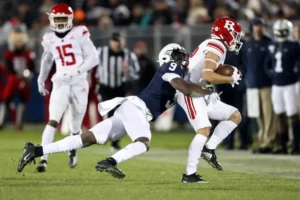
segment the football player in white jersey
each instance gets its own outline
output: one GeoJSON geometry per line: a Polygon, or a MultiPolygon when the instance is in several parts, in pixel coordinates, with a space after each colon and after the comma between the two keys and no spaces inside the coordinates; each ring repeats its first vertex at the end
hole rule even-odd
{"type": "MultiPolygon", "coordinates": [[[[50,115],[48,123],[43,131],[42,142],[42,146],[53,142],[55,132],[61,118],[68,106],[70,109],[70,121],[69,126],[71,135],[75,135],[80,134],[82,121],[86,110],[88,95],[87,71],[96,66],[99,62],[95,46],[90,39],[90,35],[88,29],[84,26],[73,27],[73,12],[71,7],[63,3],[54,5],[49,14],[50,27],[52,31],[45,34],[42,39],[42,44],[44,51],[41,60],[41,68],[38,80],[38,91],[44,96],[49,94],[44,85],[46,79],[54,62],[56,66],[56,72],[51,79],[53,83],[53,88],[50,99],[49,110],[50,115]]],[[[47,167],[47,156],[42,156],[39,164],[36,168],[38,172],[45,172],[47,167]]],[[[69,151],[69,166],[72,168],[76,166],[77,162],[76,150],[69,151]]]]}
{"type": "MultiPolygon", "coordinates": [[[[219,170],[222,170],[222,166],[218,163],[215,153],[216,148],[237,126],[241,120],[241,115],[237,109],[220,101],[219,95],[215,93],[198,98],[188,97],[179,92],[177,100],[179,104],[185,111],[194,129],[197,133],[190,145],[186,172],[183,176],[182,181],[183,183],[194,182],[206,182],[196,173],[199,160],[201,155],[210,165],[219,170]],[[212,119],[221,121],[217,126],[214,131],[208,142],[206,143],[208,135],[210,134],[211,124],[209,119],[212,119]]],[[[211,39],[208,39],[203,42],[195,49],[190,58],[188,81],[203,86],[208,86],[209,84],[232,84],[233,88],[241,79],[241,75],[236,67],[232,76],[224,76],[213,72],[222,64],[223,64],[226,56],[226,51],[234,51],[238,53],[242,45],[240,41],[242,34],[240,25],[234,20],[228,17],[224,17],[216,20],[213,24],[211,34],[211,39]]]]}

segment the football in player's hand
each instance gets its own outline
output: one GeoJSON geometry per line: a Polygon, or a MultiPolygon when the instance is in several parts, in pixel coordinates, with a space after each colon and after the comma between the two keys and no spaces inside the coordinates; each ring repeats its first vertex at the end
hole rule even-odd
{"type": "Polygon", "coordinates": [[[220,66],[215,70],[215,73],[217,73],[224,76],[232,76],[232,75],[234,71],[234,67],[231,65],[226,64],[222,65],[218,65],[220,66]]]}

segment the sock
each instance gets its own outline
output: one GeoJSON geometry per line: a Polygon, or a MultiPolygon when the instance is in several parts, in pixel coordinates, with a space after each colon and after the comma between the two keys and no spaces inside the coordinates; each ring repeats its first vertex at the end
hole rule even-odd
{"type": "Polygon", "coordinates": [[[43,148],[43,154],[46,155],[52,154],[55,153],[70,151],[70,150],[82,148],[83,146],[82,140],[80,135],[76,135],[74,136],[69,136],[63,139],[56,142],[52,143],[42,146],[43,148]]]}
{"type": "Polygon", "coordinates": [[[111,157],[115,159],[117,163],[119,163],[125,161],[141,154],[147,151],[147,149],[144,143],[140,142],[136,142],[128,145],[124,148],[119,151],[112,156],[111,157]]]}
{"type": "Polygon", "coordinates": [[[218,124],[214,130],[213,134],[212,135],[206,145],[207,148],[210,149],[216,149],[219,144],[237,127],[237,124],[232,121],[228,120],[227,121],[223,121],[218,124]]]}
{"type": "MultiPolygon", "coordinates": [[[[46,126],[43,132],[41,145],[43,146],[49,144],[53,142],[56,129],[57,128],[52,127],[54,126],[47,125],[46,126]]],[[[43,156],[42,155],[41,160],[47,160],[48,156],[46,155],[47,156],[43,156]]]]}
{"type": "Polygon", "coordinates": [[[293,148],[298,149],[299,149],[299,139],[300,129],[299,125],[300,125],[298,122],[293,122],[292,124],[293,140],[293,148]]]}
{"type": "Polygon", "coordinates": [[[286,148],[287,150],[287,143],[289,139],[288,138],[288,132],[284,132],[280,133],[277,133],[278,143],[280,144],[281,148],[285,150],[286,148]]]}
{"type": "Polygon", "coordinates": [[[203,135],[199,134],[196,134],[190,145],[189,149],[188,158],[187,164],[186,175],[190,175],[196,173],[197,169],[197,168],[202,151],[203,148],[207,139],[207,137],[203,135]]]}

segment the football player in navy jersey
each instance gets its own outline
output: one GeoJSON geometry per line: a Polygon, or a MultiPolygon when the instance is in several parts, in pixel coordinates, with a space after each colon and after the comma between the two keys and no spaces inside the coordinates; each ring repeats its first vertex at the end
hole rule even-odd
{"type": "Polygon", "coordinates": [[[97,163],[96,170],[101,172],[104,171],[116,178],[125,178],[125,173],[117,168],[117,164],[132,158],[148,151],[151,138],[151,134],[149,121],[154,120],[162,113],[170,107],[175,104],[176,89],[187,96],[198,97],[202,94],[212,94],[213,88],[203,88],[197,85],[188,83],[183,80],[184,74],[189,61],[188,54],[184,48],[177,44],[173,43],[164,47],[159,54],[159,60],[160,66],[149,85],[137,96],[125,97],[127,98],[118,97],[101,103],[98,107],[99,111],[102,116],[119,105],[113,116],[99,123],[86,132],[81,135],[70,136],[57,142],[41,146],[36,146],[31,143],[26,143],[23,154],[18,164],[17,170],[21,172],[25,166],[36,158],[41,156],[61,152],[65,152],[73,149],[77,149],[95,144],[104,144],[109,141],[117,140],[126,135],[126,132],[133,142],[110,157],[97,163]]]}
{"type": "Polygon", "coordinates": [[[298,94],[297,89],[298,75],[296,72],[297,63],[299,62],[300,58],[300,47],[298,42],[292,41],[288,39],[291,38],[293,26],[291,22],[287,20],[283,19],[275,22],[273,26],[273,30],[275,38],[275,42],[269,46],[271,66],[272,66],[271,75],[273,83],[272,90],[272,97],[273,109],[279,120],[279,123],[277,123],[277,130],[278,138],[280,142],[280,149],[276,150],[275,153],[280,153],[287,154],[288,130],[288,125],[287,121],[288,117],[291,120],[293,136],[293,145],[292,154],[300,154],[299,142],[300,130],[299,124],[298,107],[298,94]]]}

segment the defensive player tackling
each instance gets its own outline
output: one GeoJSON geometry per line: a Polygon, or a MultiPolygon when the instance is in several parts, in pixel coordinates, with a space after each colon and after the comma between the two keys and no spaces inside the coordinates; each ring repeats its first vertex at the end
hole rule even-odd
{"type": "MultiPolygon", "coordinates": [[[[42,146],[53,142],[55,132],[59,122],[68,105],[70,109],[70,135],[78,135],[81,130],[81,124],[86,110],[88,95],[88,84],[86,76],[86,72],[98,64],[99,61],[95,47],[90,39],[90,35],[88,29],[84,26],[72,27],[73,13],[72,8],[65,4],[61,3],[54,6],[49,14],[50,26],[52,31],[45,34],[42,39],[42,44],[44,51],[41,60],[41,67],[40,74],[38,78],[38,88],[40,93],[44,96],[49,93],[45,88],[44,83],[54,62],[56,66],[56,72],[52,78],[53,88],[50,99],[49,111],[50,115],[50,119],[43,132],[42,141],[42,146]]],[[[76,151],[70,148],[69,157],[69,165],[71,168],[76,166],[77,160],[76,151]]],[[[46,171],[47,165],[47,157],[46,155],[42,157],[37,169],[40,173],[46,171]]]]}
{"type": "Polygon", "coordinates": [[[203,88],[195,84],[190,84],[184,81],[183,78],[188,62],[188,54],[184,48],[177,44],[169,44],[162,49],[159,55],[159,60],[160,66],[149,85],[137,96],[133,96],[124,98],[118,97],[99,104],[99,110],[102,116],[119,105],[113,116],[99,123],[86,132],[81,135],[70,136],[57,142],[40,146],[36,146],[31,143],[26,143],[23,154],[18,164],[17,170],[21,172],[25,166],[37,157],[55,153],[69,151],[73,149],[77,149],[95,144],[104,144],[109,141],[113,141],[126,135],[126,132],[133,142],[110,157],[97,163],[96,168],[99,171],[103,171],[107,172],[116,178],[125,178],[125,173],[117,168],[117,164],[132,158],[148,151],[150,146],[151,134],[149,121],[157,118],[162,113],[170,107],[175,104],[176,89],[187,96],[198,97],[202,94],[208,94],[212,92],[211,89],[203,88]]]}

